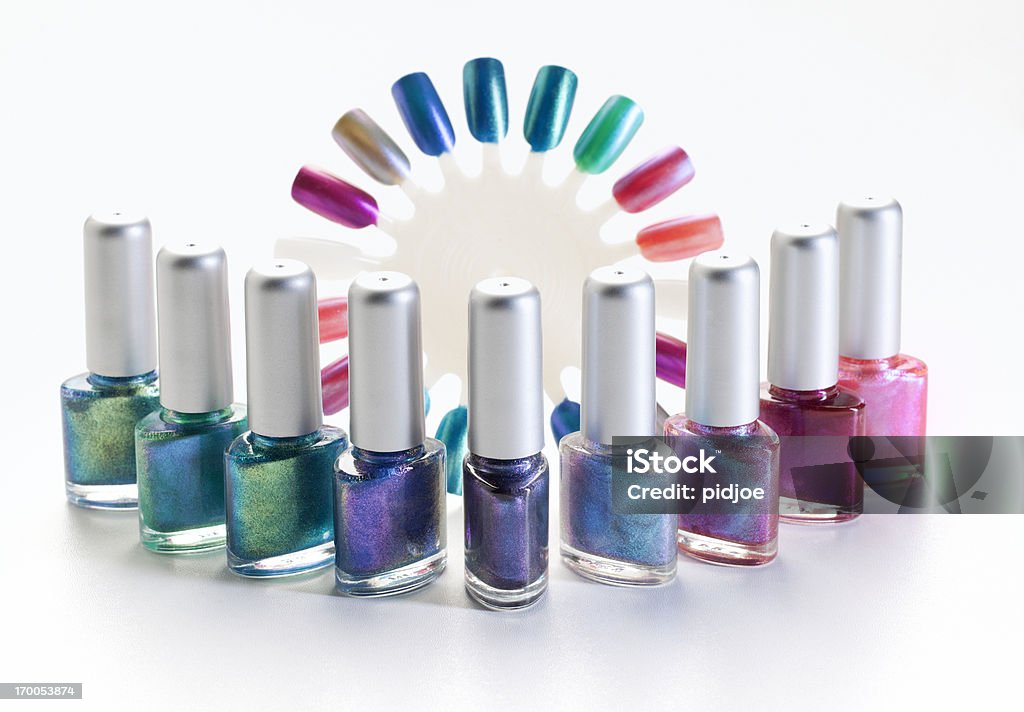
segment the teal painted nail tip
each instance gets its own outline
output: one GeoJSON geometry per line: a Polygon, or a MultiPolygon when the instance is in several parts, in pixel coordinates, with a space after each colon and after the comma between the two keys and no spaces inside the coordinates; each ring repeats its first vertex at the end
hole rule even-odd
{"type": "Polygon", "coordinates": [[[640,106],[627,97],[617,95],[611,97],[604,103],[584,130],[576,144],[573,154],[578,169],[582,172],[590,174],[600,174],[609,168],[624,151],[643,122],[644,114],[640,106]]]}
{"type": "Polygon", "coordinates": [[[506,85],[503,65],[499,60],[492,58],[479,58],[471,60],[465,64],[463,73],[465,106],[468,126],[472,135],[481,143],[499,143],[508,133],[508,110],[506,85]]]}
{"type": "Polygon", "coordinates": [[[562,140],[569,120],[574,102],[577,85],[577,76],[571,70],[555,65],[546,65],[538,71],[529,99],[524,120],[524,137],[530,145],[533,152],[545,152],[556,148],[562,140]]]}
{"type": "Polygon", "coordinates": [[[455,144],[455,134],[448,114],[431,80],[425,73],[418,72],[404,76],[392,85],[392,94],[407,130],[420,150],[427,155],[437,156],[451,151],[455,144]]]}
{"type": "Polygon", "coordinates": [[[580,404],[565,398],[553,409],[550,420],[551,431],[557,443],[566,435],[580,430],[581,418],[581,408],[580,404]]]}
{"type": "Polygon", "coordinates": [[[446,465],[447,490],[449,494],[462,495],[463,491],[462,480],[462,467],[467,448],[468,410],[466,406],[460,406],[445,414],[438,427],[436,438],[444,442],[447,450],[446,465]]]}

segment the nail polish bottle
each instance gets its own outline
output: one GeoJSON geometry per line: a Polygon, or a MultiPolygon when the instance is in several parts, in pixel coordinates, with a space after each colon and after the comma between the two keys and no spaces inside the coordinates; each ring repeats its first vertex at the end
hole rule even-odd
{"type": "Polygon", "coordinates": [[[564,562],[579,575],[604,583],[618,585],[654,585],[670,581],[676,575],[676,514],[623,514],[614,511],[612,492],[613,458],[625,458],[625,450],[636,445],[618,439],[635,438],[640,442],[654,437],[656,426],[655,376],[656,366],[655,299],[653,281],[643,270],[604,266],[593,271],[583,285],[583,301],[581,430],[564,436],[560,443],[561,556],[564,562]]]}
{"type": "Polygon", "coordinates": [[[759,420],[759,268],[751,257],[718,251],[702,254],[692,262],[689,270],[685,414],[674,416],[665,422],[665,433],[679,457],[699,456],[702,451],[716,454],[716,473],[704,472],[700,489],[733,486],[762,491],[761,499],[750,497],[734,504],[716,500],[705,504],[698,498],[689,512],[679,515],[679,549],[687,555],[710,563],[749,566],[766,564],[776,557],[779,515],[779,439],[772,429],[759,420]]]}
{"type": "Polygon", "coordinates": [[[420,306],[420,294],[416,283],[405,274],[394,272],[369,272],[356,277],[349,290],[349,369],[351,447],[340,457],[334,478],[335,578],[338,591],[352,596],[384,596],[415,590],[433,581],[446,566],[445,474],[445,444],[425,435],[420,306]]]}
{"type": "Polygon", "coordinates": [[[158,553],[187,553],[221,548],[225,545],[224,451],[247,427],[245,405],[233,403],[233,393],[226,253],[219,247],[189,244],[163,247],[156,258],[157,298],[161,383],[160,408],[142,419],[135,429],[139,498],[140,536],[143,546],[158,553]]]}
{"type": "Polygon", "coordinates": [[[829,226],[798,226],[774,231],[771,241],[771,260],[768,383],[761,388],[760,419],[780,436],[780,512],[783,520],[797,523],[840,522],[855,519],[863,510],[864,482],[848,453],[850,438],[863,435],[863,402],[857,395],[838,385],[839,247],[835,231],[829,226]]]}
{"type": "Polygon", "coordinates": [[[924,436],[926,431],[927,366],[919,359],[900,353],[902,242],[902,208],[895,199],[867,197],[859,200],[841,203],[837,211],[837,229],[840,247],[840,385],[858,394],[865,402],[865,435],[870,436],[924,436]]]}
{"type": "Polygon", "coordinates": [[[463,490],[465,537],[465,585],[470,596],[487,608],[502,610],[520,609],[536,603],[546,591],[548,564],[549,476],[547,459],[541,452],[544,442],[540,292],[529,282],[521,278],[503,277],[480,281],[469,296],[468,425],[468,451],[463,464],[463,490]]]}
{"type": "Polygon", "coordinates": [[[322,423],[316,283],[313,273],[303,262],[280,259],[250,269],[245,281],[247,384],[249,431],[237,437],[226,452],[226,479],[225,484],[228,567],[237,574],[254,577],[272,577],[303,573],[330,565],[334,558],[332,478],[336,459],[348,444],[345,431],[322,423]]]}
{"type": "Polygon", "coordinates": [[[152,242],[150,223],[146,218],[117,212],[93,215],[84,224],[84,262],[86,357],[88,372],[69,379],[60,386],[67,500],[78,506],[101,509],[130,509],[138,506],[134,436],[135,424],[158,407],[157,359],[153,291],[152,242]]]}

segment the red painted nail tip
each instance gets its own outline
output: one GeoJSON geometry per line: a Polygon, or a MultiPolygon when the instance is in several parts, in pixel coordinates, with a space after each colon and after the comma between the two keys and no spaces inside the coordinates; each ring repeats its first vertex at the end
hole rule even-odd
{"type": "Polygon", "coordinates": [[[326,415],[332,415],[346,408],[349,403],[349,360],[347,354],[322,369],[321,376],[323,410],[326,415]]]}
{"type": "Polygon", "coordinates": [[[294,200],[308,209],[334,222],[357,229],[376,224],[379,213],[377,202],[372,196],[359,188],[324,170],[309,166],[302,166],[294,180],[291,193],[294,200]]]}
{"type": "Polygon", "coordinates": [[[642,229],[636,237],[636,242],[643,256],[650,261],[661,262],[678,260],[696,256],[704,252],[720,248],[725,240],[718,215],[687,216],[658,223],[642,229]]]}
{"type": "Polygon", "coordinates": [[[348,330],[347,297],[322,298],[318,302],[319,340],[322,344],[347,338],[348,330]]]}
{"type": "Polygon", "coordinates": [[[661,202],[692,180],[694,176],[694,169],[689,157],[683,149],[678,147],[670,147],[659,152],[626,174],[613,185],[613,196],[624,212],[635,213],[646,210],[661,202]]]}

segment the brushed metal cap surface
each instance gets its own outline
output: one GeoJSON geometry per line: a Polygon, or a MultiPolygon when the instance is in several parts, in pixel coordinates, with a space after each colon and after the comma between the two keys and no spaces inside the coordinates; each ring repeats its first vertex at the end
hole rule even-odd
{"type": "Polygon", "coordinates": [[[901,320],[902,208],[895,199],[870,196],[838,204],[836,225],[840,246],[840,354],[851,358],[869,360],[890,357],[900,352],[901,320]]]}
{"type": "Polygon", "coordinates": [[[481,280],[472,290],[469,299],[469,362],[468,448],[471,452],[484,457],[507,460],[531,456],[543,450],[544,437],[541,316],[540,293],[528,280],[510,277],[481,280]]]}
{"type": "Polygon", "coordinates": [[[836,233],[830,225],[804,225],[776,229],[771,238],[771,264],[769,298],[768,380],[772,385],[791,390],[804,391],[825,389],[835,385],[838,379],[839,285],[839,248],[836,233]]]}
{"type": "Polygon", "coordinates": [[[732,427],[751,423],[759,418],[759,354],[759,267],[751,257],[724,251],[703,253],[691,263],[689,274],[685,411],[688,418],[702,425],[718,427],[732,427]]]}
{"type": "Polygon", "coordinates": [[[583,286],[583,333],[581,430],[589,441],[611,445],[613,437],[650,436],[655,434],[656,401],[655,396],[655,297],[653,280],[641,269],[611,266],[598,268],[589,275],[583,286]]]}
{"type": "Polygon", "coordinates": [[[157,255],[156,266],[161,391],[160,402],[163,407],[183,413],[204,413],[222,410],[233,403],[233,390],[227,260],[225,252],[218,246],[187,243],[163,247],[157,255]]]}
{"type": "Polygon", "coordinates": [[[421,445],[425,439],[420,293],[417,284],[407,275],[399,272],[381,271],[360,274],[352,283],[348,292],[350,423],[350,435],[353,446],[375,452],[397,452],[421,445]]]}
{"type": "Polygon", "coordinates": [[[295,260],[277,259],[253,267],[245,278],[245,298],[248,420],[252,432],[266,437],[295,437],[313,433],[322,426],[322,413],[316,280],[309,266],[295,260]]]}
{"type": "Polygon", "coordinates": [[[128,377],[149,373],[157,368],[156,322],[154,304],[152,238],[151,226],[147,217],[120,212],[94,213],[84,223],[84,294],[87,368],[92,373],[109,377],[128,377]]]}

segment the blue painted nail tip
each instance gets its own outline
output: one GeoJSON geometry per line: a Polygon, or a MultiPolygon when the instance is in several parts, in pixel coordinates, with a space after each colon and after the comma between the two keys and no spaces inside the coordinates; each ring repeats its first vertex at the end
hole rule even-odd
{"type": "Polygon", "coordinates": [[[419,149],[427,155],[438,156],[451,150],[455,144],[455,135],[450,119],[438,94],[428,75],[418,72],[404,76],[392,85],[392,94],[407,130],[419,149]]]}
{"type": "Polygon", "coordinates": [[[464,98],[468,126],[472,135],[481,143],[498,143],[507,135],[508,120],[507,92],[503,65],[499,60],[492,58],[477,58],[466,63],[463,74],[464,98]]]}
{"type": "Polygon", "coordinates": [[[557,443],[566,435],[580,430],[581,416],[581,408],[580,404],[565,398],[552,411],[550,422],[552,432],[557,443]]]}
{"type": "Polygon", "coordinates": [[[556,148],[562,140],[572,111],[577,85],[577,76],[571,70],[555,65],[548,65],[541,68],[538,72],[530,95],[524,120],[524,136],[534,152],[544,152],[556,148]]]}

